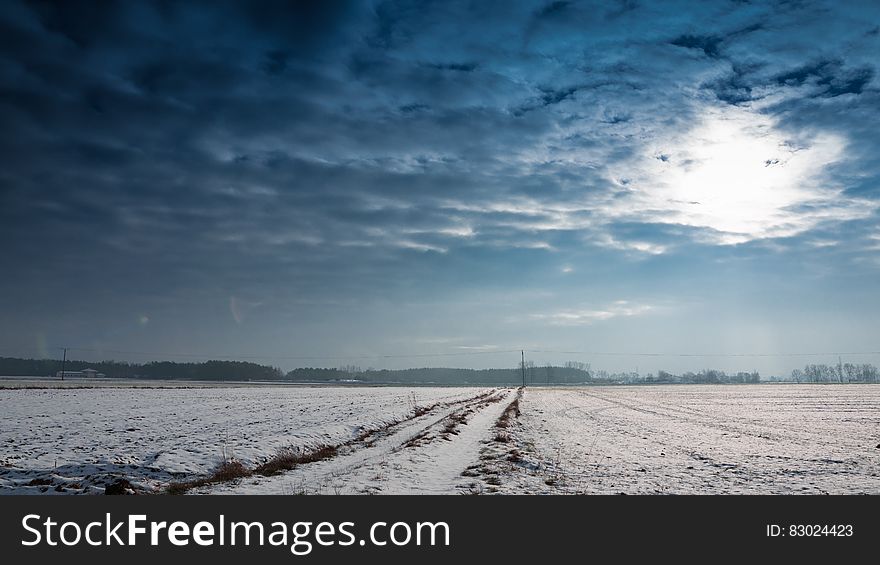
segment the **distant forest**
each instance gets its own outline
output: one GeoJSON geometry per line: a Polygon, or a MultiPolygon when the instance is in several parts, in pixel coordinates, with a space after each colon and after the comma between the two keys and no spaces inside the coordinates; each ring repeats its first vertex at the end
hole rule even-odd
{"type": "MultiPolygon", "coordinates": [[[[601,370],[593,370],[588,363],[568,362],[561,366],[537,366],[529,361],[520,367],[505,369],[420,368],[395,370],[343,366],[336,368],[300,368],[284,373],[280,368],[248,362],[215,360],[203,362],[150,362],[142,364],[116,361],[94,362],[67,360],[65,371],[80,371],[89,367],[111,378],[235,381],[269,381],[303,383],[431,384],[468,384],[513,385],[522,384],[524,374],[526,384],[742,384],[762,382],[758,371],[730,373],[713,369],[675,374],[665,371],[643,374],[633,372],[611,373],[601,370]]],[[[808,365],[803,369],[796,369],[787,377],[771,377],[771,382],[826,383],[880,383],[880,370],[871,364],[847,364],[833,365],[808,365]]],[[[0,357],[0,376],[54,376],[61,368],[61,360],[0,357]]]]}
{"type": "MultiPolygon", "coordinates": [[[[65,371],[80,371],[87,368],[92,368],[110,378],[127,378],[242,381],[257,380],[280,380],[284,378],[283,372],[278,368],[248,362],[230,361],[211,361],[196,363],[169,362],[165,361],[141,364],[115,361],[92,362],[72,360],[68,360],[65,365],[65,371]]],[[[58,360],[38,359],[24,359],[0,357],[0,375],[11,376],[54,376],[61,368],[62,362],[58,360]]]]}

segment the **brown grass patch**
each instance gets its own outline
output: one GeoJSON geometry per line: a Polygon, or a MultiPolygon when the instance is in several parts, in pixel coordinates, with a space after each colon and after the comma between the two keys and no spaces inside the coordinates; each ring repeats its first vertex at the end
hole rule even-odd
{"type": "Polygon", "coordinates": [[[521,413],[519,404],[522,396],[522,387],[520,387],[514,400],[507,406],[498,419],[496,423],[497,428],[505,429],[509,427],[514,419],[519,418],[521,413]]]}
{"type": "Polygon", "coordinates": [[[184,494],[191,489],[206,486],[212,484],[229,481],[250,476],[251,473],[241,462],[233,460],[228,460],[220,463],[209,476],[194,479],[187,481],[173,482],[168,485],[165,490],[166,494],[177,495],[184,494]]]}
{"type": "Polygon", "coordinates": [[[409,439],[404,445],[405,448],[415,448],[430,442],[429,434],[429,430],[423,430],[416,435],[409,439]]]}
{"type": "Polygon", "coordinates": [[[446,420],[446,422],[441,432],[443,436],[456,435],[459,433],[458,427],[461,425],[466,425],[468,417],[472,412],[470,411],[466,411],[459,413],[450,415],[446,420]]]}
{"type": "Polygon", "coordinates": [[[276,456],[261,464],[253,470],[253,474],[269,476],[293,469],[300,465],[328,459],[335,457],[338,453],[339,447],[331,445],[321,445],[309,450],[301,450],[290,448],[280,450],[276,456]]]}

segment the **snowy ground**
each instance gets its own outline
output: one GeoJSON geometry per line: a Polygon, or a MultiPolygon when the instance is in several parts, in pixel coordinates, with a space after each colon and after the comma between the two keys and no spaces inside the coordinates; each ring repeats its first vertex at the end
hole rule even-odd
{"type": "Polygon", "coordinates": [[[472,482],[463,475],[468,466],[479,457],[481,448],[491,440],[495,423],[514,394],[510,389],[503,389],[443,406],[352,444],[331,459],[301,466],[289,472],[270,477],[251,477],[240,481],[209,486],[196,492],[223,494],[449,494],[469,492],[472,482]]]}
{"type": "Polygon", "coordinates": [[[517,390],[477,388],[211,386],[195,388],[74,388],[0,389],[0,493],[101,493],[114,479],[125,478],[142,492],[161,492],[168,484],[207,476],[222,460],[238,460],[251,470],[286,447],[305,450],[326,444],[337,447],[332,456],[270,476],[255,475],[190,488],[189,493],[369,494],[518,493],[812,493],[880,493],[880,385],[699,385],[675,386],[528,388],[522,394],[515,417],[517,390]],[[510,424],[499,428],[499,419],[509,407],[510,424]]]}
{"type": "Polygon", "coordinates": [[[0,493],[102,492],[106,484],[122,476],[141,488],[156,489],[170,482],[208,473],[223,459],[236,459],[250,466],[272,456],[282,447],[307,448],[315,445],[342,443],[370,429],[377,429],[409,416],[416,407],[461,401],[487,391],[474,388],[316,387],[256,387],[0,389],[0,493]]]}
{"type": "Polygon", "coordinates": [[[692,493],[711,494],[741,493],[788,494],[797,493],[880,494],[880,385],[765,385],[699,386],[591,387],[559,389],[527,388],[521,403],[522,414],[513,430],[512,442],[489,444],[476,468],[484,484],[487,478],[501,493],[591,493],[614,494],[692,493]]]}

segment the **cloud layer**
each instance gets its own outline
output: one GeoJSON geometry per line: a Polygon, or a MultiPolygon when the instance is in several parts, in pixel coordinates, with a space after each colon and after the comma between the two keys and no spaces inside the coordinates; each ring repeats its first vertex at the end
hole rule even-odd
{"type": "MultiPolygon", "coordinates": [[[[643,311],[619,304],[685,303],[705,289],[680,287],[676,277],[713,265],[745,264],[746,277],[773,276],[784,264],[798,265],[804,274],[854,272],[854,293],[877,277],[878,103],[879,8],[874,2],[625,2],[341,2],[295,5],[282,2],[183,4],[148,2],[73,4],[7,2],[0,15],[0,112],[4,166],[0,174],[0,246],[15,275],[1,281],[4,340],[22,349],[39,340],[114,345],[140,340],[156,351],[181,342],[167,333],[172,324],[204,336],[180,347],[286,350],[302,337],[296,327],[308,324],[334,337],[350,317],[375,322],[374,340],[332,339],[326,350],[381,350],[403,324],[430,337],[427,328],[380,313],[391,304],[448,303],[436,311],[437,335],[457,331],[452,306],[490,294],[476,315],[499,324],[508,317],[501,297],[520,291],[551,295],[526,316],[535,324],[634,319],[643,311]],[[275,339],[235,332],[259,320],[275,339]]],[[[526,330],[507,334],[510,341],[525,342],[526,330]]],[[[498,341],[491,335],[474,335],[477,344],[498,341]]]]}

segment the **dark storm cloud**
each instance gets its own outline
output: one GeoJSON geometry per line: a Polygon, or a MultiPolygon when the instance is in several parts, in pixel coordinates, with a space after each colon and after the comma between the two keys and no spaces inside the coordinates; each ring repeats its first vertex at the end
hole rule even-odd
{"type": "Polygon", "coordinates": [[[721,54],[719,49],[722,39],[715,36],[703,36],[683,35],[671,41],[671,45],[692,49],[697,49],[703,52],[706,56],[715,58],[721,54]]]}
{"type": "MultiPolygon", "coordinates": [[[[833,184],[868,210],[878,200],[877,9],[874,4],[691,2],[373,2],[306,3],[8,2],[0,14],[0,153],[0,246],[6,262],[18,265],[18,276],[2,281],[7,297],[22,297],[25,287],[67,288],[100,311],[113,300],[217,292],[316,300],[346,292],[381,295],[397,288],[429,287],[460,260],[489,249],[498,265],[519,261],[523,253],[569,255],[614,252],[626,261],[724,241],[726,227],[655,198],[647,188],[670,177],[645,162],[687,169],[687,132],[712,112],[735,108],[778,123],[788,137],[809,140],[824,132],[846,136],[848,159],[833,165],[833,184]]],[[[848,221],[863,228],[833,236],[855,258],[871,246],[871,217],[832,210],[827,202],[810,202],[814,209],[787,208],[792,229],[747,234],[745,240],[784,237],[787,249],[809,249],[817,234],[848,221]]],[[[491,263],[468,264],[474,279],[491,276],[491,263]]],[[[24,308],[18,298],[9,298],[10,309],[24,308]]]]}
{"type": "Polygon", "coordinates": [[[845,68],[840,60],[826,60],[804,66],[777,76],[775,81],[782,86],[801,86],[808,83],[814,83],[821,96],[832,97],[848,94],[861,94],[865,86],[869,84],[874,74],[873,68],[868,66],[857,68],[845,68]]]}

